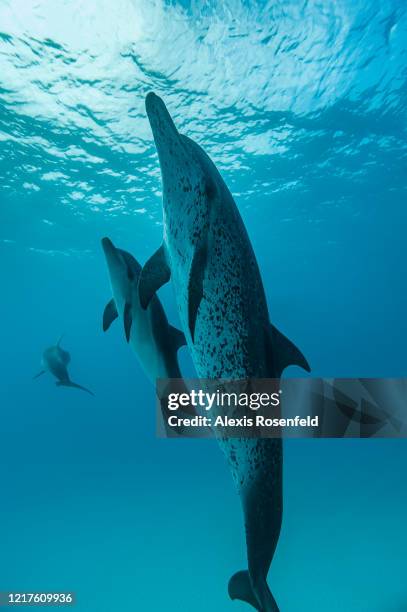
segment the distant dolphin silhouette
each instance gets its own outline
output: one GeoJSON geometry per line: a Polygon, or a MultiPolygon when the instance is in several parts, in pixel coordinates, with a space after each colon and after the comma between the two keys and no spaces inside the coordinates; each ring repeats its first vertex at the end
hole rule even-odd
{"type": "MultiPolygon", "coordinates": [[[[117,248],[109,238],[105,237],[101,240],[107,264],[113,297],[105,308],[103,316],[103,331],[108,330],[111,324],[120,314],[122,319],[126,338],[133,348],[146,375],[155,385],[157,379],[182,379],[180,370],[177,355],[178,349],[186,343],[184,333],[169,324],[163,307],[157,296],[153,297],[146,311],[141,306],[138,291],[138,282],[142,267],[131,254],[121,249],[117,248]]],[[[185,406],[183,412],[190,414],[195,414],[192,407],[185,406]]],[[[181,381],[177,386],[177,390],[182,392],[187,390],[181,381]]],[[[162,396],[158,399],[165,400],[167,396],[166,389],[162,389],[162,396]]],[[[167,403],[162,400],[162,407],[166,410],[167,403]]]]}
{"type": "MultiPolygon", "coordinates": [[[[181,322],[198,376],[211,379],[279,378],[285,367],[294,363],[309,371],[309,365],[299,350],[269,322],[267,303],[257,262],[247,233],[233,198],[215,166],[203,150],[194,142],[178,132],[162,100],[151,92],[146,99],[146,108],[157,150],[162,173],[164,234],[163,244],[144,266],[139,283],[141,305],[147,307],[156,291],[171,278],[173,283],[181,322]]],[[[227,457],[242,501],[246,531],[248,570],[236,573],[229,582],[229,593],[232,599],[242,599],[263,612],[277,612],[278,608],[266,580],[279,536],[282,517],[282,443],[280,439],[240,439],[223,437],[219,442],[227,457]]]]}
{"type": "Polygon", "coordinates": [[[70,354],[59,346],[63,337],[61,337],[55,346],[51,346],[44,351],[42,359],[42,363],[43,369],[33,378],[36,379],[47,371],[54,375],[57,379],[56,385],[76,388],[84,391],[94,396],[94,393],[85,387],[71,381],[67,367],[70,362],[70,354]]]}

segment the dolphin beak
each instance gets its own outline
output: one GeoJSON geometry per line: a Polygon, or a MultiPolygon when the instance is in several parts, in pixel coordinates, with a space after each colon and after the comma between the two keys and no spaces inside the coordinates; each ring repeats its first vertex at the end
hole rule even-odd
{"type": "Polygon", "coordinates": [[[158,152],[160,155],[160,149],[163,145],[164,142],[168,142],[169,139],[179,138],[179,133],[162,99],[151,91],[146,97],[145,103],[147,115],[149,120],[158,152]]]}
{"type": "Polygon", "coordinates": [[[104,237],[101,241],[103,249],[106,255],[111,252],[114,251],[115,248],[112,242],[108,237],[104,237]]]}

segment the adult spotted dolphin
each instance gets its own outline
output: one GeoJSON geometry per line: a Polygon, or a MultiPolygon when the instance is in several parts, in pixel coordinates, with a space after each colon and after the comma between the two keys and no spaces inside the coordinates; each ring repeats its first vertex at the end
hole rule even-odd
{"type": "MultiPolygon", "coordinates": [[[[103,316],[103,331],[108,330],[112,322],[120,316],[123,322],[126,339],[131,345],[140,363],[148,378],[155,384],[157,379],[182,379],[177,354],[180,347],[186,344],[184,333],[169,324],[163,307],[158,297],[154,295],[146,311],[141,307],[138,290],[138,282],[142,267],[131,254],[121,249],[117,248],[109,238],[104,237],[102,243],[108,269],[113,297],[106,305],[103,316]]],[[[168,416],[167,401],[167,389],[157,386],[158,396],[164,411],[164,416],[168,416]]],[[[190,415],[196,415],[192,406],[184,406],[183,413],[190,415]]],[[[187,391],[185,385],[180,381],[177,385],[177,391],[182,392],[187,391]]],[[[172,428],[172,432],[182,434],[183,426],[172,428]]],[[[171,428],[166,427],[168,434],[171,428]]]]}
{"type": "Polygon", "coordinates": [[[36,379],[47,371],[54,375],[57,379],[56,385],[76,388],[84,391],[92,395],[94,395],[90,390],[72,381],[69,376],[68,369],[67,369],[71,359],[69,352],[62,349],[60,345],[62,337],[58,340],[57,344],[46,349],[43,354],[42,361],[42,365],[43,369],[33,378],[36,379]]]}
{"type": "MultiPolygon", "coordinates": [[[[173,283],[181,322],[198,376],[205,378],[245,379],[250,378],[279,378],[285,367],[293,363],[309,371],[308,363],[298,349],[270,323],[266,299],[258,266],[249,238],[233,198],[217,169],[206,153],[195,142],[178,132],[163,102],[157,95],[150,93],[146,99],[146,108],[157,150],[162,174],[164,234],[162,245],[144,266],[139,283],[139,292],[142,305],[146,308],[157,289],[171,278],[173,283]]],[[[278,607],[267,583],[267,576],[279,535],[282,516],[282,442],[277,439],[224,439],[220,443],[229,461],[242,501],[246,531],[248,570],[239,572],[230,578],[229,591],[231,598],[244,600],[263,612],[277,612],[278,607]]]]}

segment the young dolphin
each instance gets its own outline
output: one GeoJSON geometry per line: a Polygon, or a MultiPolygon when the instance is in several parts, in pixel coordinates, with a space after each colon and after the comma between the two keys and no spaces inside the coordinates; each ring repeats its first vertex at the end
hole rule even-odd
{"type": "Polygon", "coordinates": [[[123,321],[126,339],[133,347],[146,374],[155,383],[156,378],[181,378],[177,355],[178,348],[186,344],[184,333],[169,324],[160,300],[155,296],[147,310],[141,308],[137,289],[141,266],[131,254],[115,247],[112,241],[107,237],[102,239],[102,244],[108,268],[113,298],[106,306],[103,317],[103,330],[106,331],[114,320],[121,314],[123,321]]]}
{"type": "MultiPolygon", "coordinates": [[[[138,292],[138,281],[142,267],[131,254],[123,250],[116,248],[111,240],[106,237],[101,240],[108,268],[113,298],[106,306],[103,317],[103,331],[107,330],[120,313],[123,321],[126,338],[134,350],[148,378],[155,384],[157,379],[181,379],[182,375],[179,367],[177,355],[178,349],[186,343],[184,333],[169,324],[163,307],[158,297],[154,296],[146,310],[141,307],[138,292]]],[[[166,392],[164,388],[160,399],[165,415],[168,416],[166,398],[166,392]]],[[[186,406],[183,412],[195,415],[194,408],[186,406]]],[[[176,387],[179,392],[187,391],[184,385],[180,382],[176,387]]],[[[179,427],[177,433],[182,433],[179,427]]]]}
{"type": "Polygon", "coordinates": [[[57,379],[56,385],[76,388],[85,391],[93,396],[94,394],[88,389],[80,385],[75,383],[70,379],[67,367],[70,362],[71,358],[69,353],[61,348],[60,345],[62,338],[62,336],[55,346],[51,346],[44,351],[42,359],[42,365],[43,369],[33,378],[36,379],[47,371],[54,375],[57,379]]]}
{"type": "MultiPolygon", "coordinates": [[[[139,283],[139,292],[142,305],[146,308],[157,289],[171,278],[174,288],[181,322],[198,376],[205,379],[219,378],[236,379],[259,378],[279,378],[285,367],[293,363],[309,371],[309,365],[299,350],[270,323],[266,299],[258,266],[249,238],[233,198],[217,169],[205,152],[193,141],[178,132],[162,100],[152,92],[146,97],[146,108],[157,150],[162,174],[164,235],[163,244],[144,266],[139,283]]],[[[280,439],[245,439],[224,437],[218,440],[228,459],[242,501],[246,531],[248,571],[237,572],[229,581],[230,598],[244,600],[263,612],[277,612],[278,608],[266,579],[278,540],[282,517],[282,444],[280,439]]]]}

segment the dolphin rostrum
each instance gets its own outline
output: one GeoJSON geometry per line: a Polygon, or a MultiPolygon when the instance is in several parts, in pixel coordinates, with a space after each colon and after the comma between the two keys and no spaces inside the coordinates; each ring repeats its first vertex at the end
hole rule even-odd
{"type": "MultiPolygon", "coordinates": [[[[162,174],[164,235],[162,245],[143,267],[139,283],[139,295],[143,307],[147,307],[157,290],[171,278],[174,288],[181,322],[198,376],[205,379],[279,378],[285,367],[296,364],[309,371],[309,365],[297,347],[270,323],[265,294],[257,262],[248,235],[233,198],[216,167],[202,148],[177,130],[162,100],[152,92],[146,97],[146,108],[157,150],[162,174]]],[[[248,602],[260,612],[277,612],[278,607],[267,583],[267,576],[279,536],[282,517],[282,439],[245,439],[224,437],[218,440],[229,462],[242,502],[246,532],[248,571],[241,571],[233,575],[229,583],[229,596],[248,602]]]]}
{"type": "MultiPolygon", "coordinates": [[[[138,282],[142,267],[131,254],[121,249],[117,248],[109,238],[105,237],[101,240],[107,264],[113,297],[105,308],[103,316],[103,331],[107,330],[120,313],[123,322],[126,339],[132,346],[147,377],[155,384],[157,379],[182,379],[177,356],[178,349],[186,343],[184,333],[169,324],[163,306],[156,295],[152,298],[146,310],[141,307],[138,291],[138,282]]],[[[186,406],[184,410],[187,414],[195,413],[191,407],[186,406]]],[[[158,398],[163,401],[167,396],[164,388],[163,396],[158,398]]],[[[166,402],[162,401],[162,407],[166,408],[166,402]]]]}
{"type": "Polygon", "coordinates": [[[84,391],[92,395],[94,395],[90,390],[80,385],[75,383],[70,379],[67,367],[71,359],[69,352],[62,349],[60,345],[62,337],[58,340],[57,344],[46,349],[43,354],[42,361],[42,370],[33,378],[36,379],[47,371],[48,371],[57,378],[56,385],[76,388],[84,391]]]}

